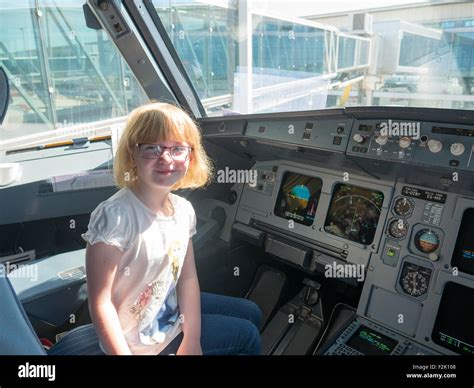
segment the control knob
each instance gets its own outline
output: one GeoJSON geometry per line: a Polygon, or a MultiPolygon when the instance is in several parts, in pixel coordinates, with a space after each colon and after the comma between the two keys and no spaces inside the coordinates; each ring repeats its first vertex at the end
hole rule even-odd
{"type": "Polygon", "coordinates": [[[450,148],[450,150],[451,154],[455,156],[459,156],[463,154],[465,150],[465,148],[464,144],[460,143],[453,143],[450,148]]]}
{"type": "Polygon", "coordinates": [[[375,142],[380,145],[382,146],[386,144],[388,140],[388,136],[379,135],[375,137],[375,142]]]}
{"type": "Polygon", "coordinates": [[[357,133],[353,136],[353,140],[357,143],[361,144],[364,143],[365,139],[361,134],[357,133]]]}
{"type": "Polygon", "coordinates": [[[437,153],[441,151],[443,147],[443,145],[441,141],[433,139],[430,139],[427,144],[430,151],[430,152],[435,153],[437,153]]]}
{"type": "Polygon", "coordinates": [[[400,138],[399,143],[400,148],[404,149],[408,148],[411,144],[411,140],[410,138],[405,136],[400,138]]]}

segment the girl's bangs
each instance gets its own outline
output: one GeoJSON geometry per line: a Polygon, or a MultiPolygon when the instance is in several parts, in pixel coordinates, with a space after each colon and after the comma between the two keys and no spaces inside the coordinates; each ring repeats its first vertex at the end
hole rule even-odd
{"type": "Polygon", "coordinates": [[[155,112],[149,120],[145,120],[139,130],[137,130],[135,143],[159,143],[165,141],[185,142],[194,143],[195,140],[191,130],[188,128],[189,124],[177,117],[173,119],[165,117],[161,114],[157,115],[155,112]]]}

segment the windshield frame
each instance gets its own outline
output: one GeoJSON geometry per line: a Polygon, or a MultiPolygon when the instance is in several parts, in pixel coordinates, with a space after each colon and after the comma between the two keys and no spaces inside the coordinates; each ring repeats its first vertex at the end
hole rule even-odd
{"type": "Polygon", "coordinates": [[[191,113],[195,118],[206,117],[207,113],[181,61],[175,48],[168,35],[164,26],[151,1],[140,1],[129,2],[122,0],[122,3],[133,19],[136,27],[141,35],[172,90],[181,107],[191,113]]]}

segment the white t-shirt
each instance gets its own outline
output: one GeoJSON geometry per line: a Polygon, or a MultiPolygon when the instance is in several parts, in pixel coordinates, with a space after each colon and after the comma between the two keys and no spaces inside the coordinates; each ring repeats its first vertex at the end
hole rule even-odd
{"type": "Polygon", "coordinates": [[[92,212],[87,232],[81,237],[90,244],[101,242],[115,246],[123,252],[112,288],[112,301],[117,311],[120,323],[127,342],[133,354],[159,354],[181,331],[181,327],[176,290],[177,281],[180,275],[190,238],[196,233],[196,219],[194,209],[189,201],[173,193],[169,194],[174,210],[173,216],[167,217],[154,214],[129,188],[123,188],[103,202],[92,212]]]}

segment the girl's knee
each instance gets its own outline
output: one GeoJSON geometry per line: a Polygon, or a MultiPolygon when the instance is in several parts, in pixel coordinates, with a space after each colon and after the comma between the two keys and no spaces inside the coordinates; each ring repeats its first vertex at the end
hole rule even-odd
{"type": "Polygon", "coordinates": [[[261,355],[261,341],[259,329],[252,323],[247,321],[244,331],[245,331],[245,339],[246,345],[244,350],[245,354],[252,355],[261,355]]]}
{"type": "Polygon", "coordinates": [[[260,328],[261,323],[262,319],[262,313],[260,309],[257,304],[249,300],[247,300],[250,319],[253,324],[258,328],[260,328]]]}

